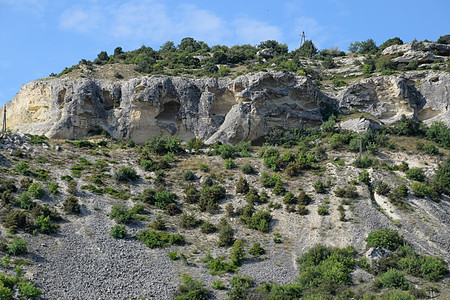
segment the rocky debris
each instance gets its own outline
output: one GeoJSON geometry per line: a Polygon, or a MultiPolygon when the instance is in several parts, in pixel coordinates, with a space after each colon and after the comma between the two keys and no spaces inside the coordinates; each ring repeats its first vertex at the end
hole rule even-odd
{"type": "Polygon", "coordinates": [[[8,150],[10,155],[15,156],[19,156],[25,151],[27,151],[32,147],[26,143],[31,139],[24,134],[19,132],[15,133],[3,132],[1,133],[0,134],[0,148],[8,150]]]}
{"type": "Polygon", "coordinates": [[[339,125],[341,129],[354,131],[357,132],[362,132],[375,131],[381,128],[381,124],[378,122],[372,119],[368,118],[354,118],[356,119],[351,119],[341,122],[339,125]]]}
{"type": "Polygon", "coordinates": [[[407,64],[412,60],[417,60],[420,64],[426,63],[430,63],[438,61],[444,61],[446,60],[445,56],[450,56],[450,45],[422,42],[412,42],[407,44],[399,45],[394,45],[390,46],[383,50],[382,55],[399,56],[392,59],[394,62],[407,64]]]}
{"type": "Polygon", "coordinates": [[[268,60],[266,59],[270,59],[274,57],[274,54],[272,50],[268,48],[264,49],[263,49],[259,51],[258,51],[256,55],[262,57],[262,58],[268,60]]]}

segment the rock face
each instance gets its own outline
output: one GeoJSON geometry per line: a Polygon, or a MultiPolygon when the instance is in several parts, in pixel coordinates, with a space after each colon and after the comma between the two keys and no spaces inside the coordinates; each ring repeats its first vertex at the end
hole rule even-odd
{"type": "Polygon", "coordinates": [[[355,109],[369,113],[384,123],[393,123],[403,115],[414,117],[429,124],[435,121],[442,121],[450,127],[450,74],[443,72],[420,71],[406,73],[401,76],[382,76],[365,79],[341,91],[335,99],[322,93],[309,78],[285,72],[263,72],[239,77],[233,80],[228,78],[214,79],[192,79],[159,75],[114,82],[105,80],[84,78],[76,80],[50,79],[38,80],[25,85],[11,102],[7,103],[7,127],[15,131],[63,139],[82,139],[105,130],[113,137],[142,143],[154,136],[177,135],[186,140],[194,136],[210,143],[217,141],[235,143],[241,141],[259,141],[272,128],[290,129],[317,126],[322,122],[321,108],[333,106],[345,113],[355,109]]]}
{"type": "Polygon", "coordinates": [[[407,64],[410,61],[414,59],[421,63],[431,63],[437,61],[445,61],[445,56],[450,56],[450,45],[422,42],[423,43],[415,42],[405,44],[401,45],[394,45],[390,46],[383,50],[382,55],[399,56],[392,59],[394,62],[407,64]]]}
{"type": "Polygon", "coordinates": [[[322,122],[320,107],[326,104],[335,105],[335,101],[325,95],[315,87],[310,79],[289,73],[275,72],[268,72],[238,77],[234,80],[228,79],[193,79],[164,76],[155,76],[138,78],[127,81],[112,82],[98,79],[79,79],[74,81],[58,79],[38,80],[24,85],[14,99],[7,104],[7,127],[15,131],[33,134],[43,134],[50,138],[73,139],[81,139],[104,130],[114,137],[121,139],[131,139],[138,143],[142,143],[156,135],[178,135],[185,140],[194,137],[209,141],[236,142],[242,140],[256,141],[272,128],[297,128],[302,123],[312,127],[322,122]]]}
{"type": "Polygon", "coordinates": [[[424,71],[422,72],[412,72],[406,73],[402,76],[382,76],[365,79],[358,83],[342,91],[338,96],[339,106],[342,111],[347,112],[353,109],[369,113],[388,124],[397,121],[403,114],[407,116],[414,117],[429,124],[435,121],[442,121],[448,126],[450,126],[450,113],[449,109],[450,99],[450,74],[446,73],[424,71]]]}

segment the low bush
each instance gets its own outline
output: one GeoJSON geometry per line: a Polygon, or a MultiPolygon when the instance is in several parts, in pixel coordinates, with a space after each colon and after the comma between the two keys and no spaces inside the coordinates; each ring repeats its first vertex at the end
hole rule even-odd
{"type": "Polygon", "coordinates": [[[136,235],[136,238],[145,244],[150,248],[163,248],[169,245],[181,245],[181,246],[185,244],[185,239],[183,235],[179,234],[171,234],[166,232],[150,230],[140,230],[136,235]]]}
{"type": "Polygon", "coordinates": [[[166,190],[161,190],[163,191],[156,192],[154,198],[154,205],[160,209],[164,210],[170,204],[174,204],[177,197],[176,194],[170,192],[166,190]]]}
{"type": "Polygon", "coordinates": [[[110,216],[112,218],[118,223],[122,223],[125,224],[129,222],[132,218],[132,213],[122,204],[117,204],[113,206],[112,205],[110,216]]]}
{"type": "Polygon", "coordinates": [[[209,234],[213,233],[217,231],[217,227],[213,224],[207,221],[204,221],[200,227],[200,231],[205,234],[209,234]]]}
{"type": "Polygon", "coordinates": [[[283,203],[286,205],[290,205],[297,204],[298,200],[298,198],[296,198],[292,192],[287,192],[284,197],[283,199],[283,203]]]}
{"type": "Polygon", "coordinates": [[[245,164],[241,167],[241,171],[245,174],[252,174],[254,171],[253,167],[249,164],[247,164],[249,163],[245,164]]]}
{"type": "Polygon", "coordinates": [[[236,240],[233,245],[231,254],[230,255],[230,259],[232,264],[237,267],[242,266],[243,263],[245,259],[244,243],[239,239],[240,240],[236,240]]]}
{"type": "Polygon", "coordinates": [[[232,169],[236,167],[236,165],[232,159],[233,158],[228,158],[225,160],[225,164],[224,165],[226,169],[232,169]]]}
{"type": "Polygon", "coordinates": [[[41,216],[37,216],[35,220],[35,223],[41,233],[47,234],[54,233],[56,232],[58,227],[60,227],[56,224],[52,224],[50,220],[50,216],[39,215],[41,216]]]}
{"type": "Polygon", "coordinates": [[[407,178],[412,180],[419,181],[421,182],[425,180],[426,176],[425,175],[423,169],[419,168],[409,168],[405,173],[407,178]]]}
{"type": "Polygon", "coordinates": [[[35,204],[32,200],[28,192],[24,191],[26,192],[22,192],[18,198],[16,199],[16,203],[20,208],[27,209],[31,209],[35,204]]]}
{"type": "Polygon", "coordinates": [[[190,170],[186,170],[184,173],[183,177],[185,181],[191,181],[195,179],[195,177],[194,173],[190,170]]]}
{"type": "Polygon", "coordinates": [[[17,237],[13,239],[12,243],[7,245],[7,253],[11,255],[15,255],[15,256],[28,253],[28,243],[25,239],[18,237],[17,237]]]}
{"type": "Polygon", "coordinates": [[[367,244],[367,247],[379,247],[388,249],[392,251],[396,250],[398,248],[404,244],[404,240],[402,236],[400,236],[397,230],[385,228],[380,228],[369,233],[368,237],[365,240],[367,244]]]}
{"type": "Polygon", "coordinates": [[[116,239],[121,239],[125,237],[127,233],[127,231],[125,225],[121,225],[115,224],[111,229],[109,235],[116,239]]]}
{"type": "Polygon", "coordinates": [[[227,219],[222,218],[219,224],[218,243],[219,247],[225,247],[230,246],[233,244],[234,240],[234,233],[232,228],[226,220],[227,219]]]}
{"type": "Polygon", "coordinates": [[[368,186],[370,185],[370,181],[371,181],[369,173],[365,170],[364,170],[359,174],[358,179],[359,181],[367,185],[368,186]]]}
{"type": "Polygon", "coordinates": [[[22,161],[15,165],[15,170],[19,172],[21,174],[26,176],[30,174],[30,167],[28,163],[22,161]]]}
{"type": "Polygon", "coordinates": [[[249,187],[248,183],[246,179],[242,177],[240,177],[238,182],[236,184],[236,193],[245,194],[247,194],[249,191],[249,187]]]}
{"type": "Polygon", "coordinates": [[[415,196],[423,198],[426,197],[436,202],[440,201],[439,193],[438,193],[430,186],[422,182],[413,182],[411,186],[412,191],[415,196]]]}
{"type": "Polygon", "coordinates": [[[250,249],[248,253],[251,255],[255,257],[258,257],[265,254],[266,251],[261,247],[260,243],[256,242],[255,242],[250,249]]]}
{"type": "Polygon", "coordinates": [[[359,196],[358,195],[356,187],[357,186],[351,185],[350,186],[339,188],[335,190],[335,194],[337,197],[346,198],[355,199],[359,196]]]}
{"type": "Polygon", "coordinates": [[[183,273],[182,278],[182,283],[174,293],[174,300],[189,300],[187,299],[205,300],[210,299],[211,293],[205,286],[203,282],[196,280],[192,279],[189,275],[183,273]]]}
{"type": "Polygon", "coordinates": [[[318,209],[318,214],[322,216],[328,215],[329,214],[328,205],[321,205],[323,206],[319,206],[318,209]]]}
{"type": "Polygon", "coordinates": [[[380,180],[381,181],[378,181],[375,187],[376,192],[380,195],[387,196],[391,189],[389,185],[384,182],[380,180]]]}
{"type": "Polygon", "coordinates": [[[375,284],[379,287],[390,288],[397,288],[406,289],[408,288],[408,284],[405,279],[403,274],[399,271],[396,269],[391,268],[381,275],[380,276],[380,277],[375,280],[375,284]]]}
{"type": "Polygon", "coordinates": [[[179,224],[182,228],[189,229],[193,229],[199,226],[201,222],[201,221],[196,218],[194,214],[189,214],[183,213],[180,218],[180,220],[179,224]]]}
{"type": "Polygon", "coordinates": [[[135,170],[129,167],[121,166],[118,171],[113,175],[115,180],[122,182],[134,181],[138,179],[138,176],[135,170]]]}
{"type": "Polygon", "coordinates": [[[28,188],[28,190],[27,190],[30,196],[34,197],[36,199],[40,199],[44,196],[45,192],[43,187],[41,184],[37,183],[32,183],[28,188]]]}
{"type": "Polygon", "coordinates": [[[71,195],[68,197],[67,197],[63,204],[62,208],[66,214],[74,214],[76,215],[81,213],[80,205],[77,198],[75,196],[71,195]]]}

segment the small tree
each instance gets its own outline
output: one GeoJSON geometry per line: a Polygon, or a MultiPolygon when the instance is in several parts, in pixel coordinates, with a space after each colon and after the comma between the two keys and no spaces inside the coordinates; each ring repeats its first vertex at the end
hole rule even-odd
{"type": "Polygon", "coordinates": [[[230,256],[231,261],[234,266],[238,267],[242,265],[245,258],[244,243],[240,239],[235,241],[232,248],[232,252],[230,256]]]}
{"type": "Polygon", "coordinates": [[[238,182],[236,184],[236,193],[245,194],[247,194],[249,191],[249,187],[248,183],[246,179],[242,177],[240,177],[238,182]]]}
{"type": "Polygon", "coordinates": [[[230,246],[233,244],[234,238],[234,233],[232,228],[226,220],[227,219],[222,218],[219,225],[220,229],[218,236],[219,237],[218,244],[221,247],[225,247],[230,246]]]}

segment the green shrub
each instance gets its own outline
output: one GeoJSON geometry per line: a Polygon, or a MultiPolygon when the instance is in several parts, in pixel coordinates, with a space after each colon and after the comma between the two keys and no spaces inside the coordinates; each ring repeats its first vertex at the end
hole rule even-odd
{"type": "Polygon", "coordinates": [[[345,198],[356,199],[358,196],[357,190],[355,186],[354,185],[350,185],[350,186],[339,188],[335,190],[335,195],[338,197],[345,198]]]}
{"type": "Polygon", "coordinates": [[[229,297],[228,299],[232,300],[245,299],[249,299],[249,290],[252,286],[254,282],[252,278],[248,276],[244,275],[235,275],[230,282],[232,289],[226,293],[229,297]]]}
{"type": "Polygon", "coordinates": [[[424,181],[426,177],[424,173],[423,169],[419,168],[409,168],[405,173],[407,178],[412,180],[419,181],[424,181]]]}
{"type": "Polygon", "coordinates": [[[393,289],[386,292],[386,293],[381,296],[380,300],[414,300],[417,298],[412,295],[409,292],[395,289],[393,289]]]}
{"type": "Polygon", "coordinates": [[[119,169],[115,174],[114,172],[114,179],[116,179],[118,181],[123,182],[134,181],[138,179],[138,176],[135,170],[129,167],[121,166],[119,169]]]}
{"type": "Polygon", "coordinates": [[[215,275],[220,275],[224,273],[235,273],[237,270],[237,268],[233,263],[229,262],[225,262],[222,260],[226,259],[222,256],[221,256],[216,259],[213,258],[208,252],[206,258],[202,260],[205,261],[209,261],[209,263],[205,265],[205,268],[207,268],[211,270],[210,274],[215,275]]]}
{"type": "Polygon", "coordinates": [[[36,287],[35,286],[35,285],[27,281],[22,281],[18,282],[17,286],[19,290],[21,297],[20,299],[33,299],[41,296],[42,293],[40,289],[36,287]]]}
{"type": "Polygon", "coordinates": [[[165,220],[164,220],[162,215],[158,214],[156,217],[156,219],[153,223],[149,224],[149,226],[156,230],[158,230],[162,231],[166,230],[166,224],[165,220]]]}
{"type": "Polygon", "coordinates": [[[110,216],[112,218],[118,223],[122,223],[125,224],[129,222],[132,218],[132,215],[130,211],[122,204],[117,204],[113,206],[112,205],[110,216]]]}
{"type": "Polygon", "coordinates": [[[192,279],[189,275],[183,273],[182,278],[182,283],[175,292],[174,297],[175,300],[190,300],[188,299],[205,300],[210,299],[211,293],[205,286],[203,282],[192,279]]]}
{"type": "Polygon", "coordinates": [[[28,192],[24,191],[26,192],[22,192],[18,198],[17,197],[16,203],[20,208],[27,209],[31,209],[35,204],[32,200],[28,192]]]}
{"type": "Polygon", "coordinates": [[[369,186],[370,185],[370,181],[371,181],[369,173],[365,170],[363,170],[359,175],[358,177],[359,181],[369,186]]]}
{"type": "Polygon", "coordinates": [[[287,192],[284,197],[283,199],[283,203],[286,205],[289,205],[296,204],[298,200],[294,195],[292,192],[287,192]]]}
{"type": "Polygon", "coordinates": [[[26,176],[30,174],[30,170],[29,172],[30,167],[28,163],[22,161],[15,165],[15,170],[19,172],[21,174],[26,176]]]}
{"type": "Polygon", "coordinates": [[[313,186],[316,192],[322,194],[326,193],[326,187],[324,183],[319,179],[314,183],[314,185],[313,186]]]}
{"type": "Polygon", "coordinates": [[[225,164],[224,165],[226,169],[232,169],[236,167],[236,165],[232,159],[233,158],[228,158],[225,160],[225,164]]]}
{"type": "Polygon", "coordinates": [[[424,255],[419,255],[412,250],[412,251],[398,261],[398,267],[406,272],[415,276],[421,277],[431,281],[437,281],[441,279],[450,272],[447,267],[447,263],[440,257],[436,257],[424,255]]]}
{"type": "Polygon", "coordinates": [[[196,218],[194,214],[189,214],[183,213],[180,218],[180,222],[179,225],[183,228],[188,229],[192,229],[198,227],[201,222],[201,221],[196,218]]]}
{"type": "Polygon", "coordinates": [[[115,224],[111,229],[109,235],[116,239],[121,239],[125,237],[127,233],[127,231],[125,225],[121,225],[115,224]]]}
{"type": "Polygon", "coordinates": [[[390,229],[386,228],[380,228],[369,233],[368,237],[365,240],[367,244],[367,247],[379,247],[388,249],[392,251],[396,250],[398,248],[404,244],[404,240],[402,236],[399,235],[397,230],[390,229]]]}
{"type": "Polygon", "coordinates": [[[243,263],[245,259],[244,243],[239,239],[234,242],[231,253],[230,258],[232,264],[237,267],[242,266],[243,263]]]}
{"type": "Polygon", "coordinates": [[[266,251],[261,247],[260,243],[256,242],[252,245],[252,246],[248,253],[253,256],[256,257],[258,257],[265,254],[266,251]]]}
{"type": "Polygon", "coordinates": [[[433,122],[432,124],[426,132],[426,135],[427,139],[431,140],[437,143],[441,146],[446,149],[450,149],[450,129],[441,121],[437,121],[439,122],[433,122]]]}
{"type": "Polygon", "coordinates": [[[6,247],[7,249],[7,253],[11,255],[15,255],[15,256],[28,253],[28,247],[27,249],[28,243],[26,240],[19,237],[15,237],[17,238],[14,238],[12,243],[7,245],[6,247]]]}
{"type": "Polygon", "coordinates": [[[37,183],[32,183],[27,190],[29,194],[33,197],[37,199],[41,199],[44,195],[45,194],[44,189],[42,185],[37,183]]]}
{"type": "Polygon", "coordinates": [[[200,231],[205,234],[209,234],[213,233],[217,231],[217,227],[213,224],[207,221],[204,221],[202,225],[200,227],[200,231]]]}
{"type": "Polygon", "coordinates": [[[340,287],[350,283],[350,275],[356,263],[354,258],[358,252],[351,246],[342,249],[338,248],[331,248],[321,245],[317,245],[309,250],[298,259],[300,275],[298,278],[298,283],[302,289],[310,289],[314,291],[326,290],[333,294],[340,287]]]}
{"type": "MultiPolygon", "coordinates": [[[[181,139],[178,137],[168,137],[154,136],[149,140],[145,143],[145,147],[143,148],[143,152],[149,152],[154,153],[158,155],[164,155],[170,152],[177,154],[183,151],[181,144],[181,139]]],[[[142,153],[141,156],[142,158],[142,153]]]]}
{"type": "Polygon", "coordinates": [[[411,186],[412,189],[415,196],[423,198],[423,197],[427,197],[436,202],[439,202],[440,200],[439,194],[431,187],[426,184],[422,182],[413,182],[411,186]]]}
{"type": "Polygon", "coordinates": [[[224,290],[225,288],[225,286],[223,282],[219,279],[215,280],[213,280],[212,283],[211,287],[214,289],[220,290],[224,290]]]}
{"type": "Polygon", "coordinates": [[[272,217],[270,213],[270,212],[261,210],[254,214],[247,220],[247,224],[249,228],[261,231],[262,232],[266,233],[270,231],[270,222],[272,221],[272,217]]]}
{"type": "Polygon", "coordinates": [[[321,205],[323,206],[319,206],[318,209],[318,214],[322,216],[328,215],[329,213],[328,209],[328,205],[321,205]]]}
{"type": "Polygon", "coordinates": [[[247,203],[253,205],[256,203],[260,202],[260,195],[259,197],[258,192],[255,188],[251,188],[248,192],[245,197],[247,203]]]}
{"type": "Polygon", "coordinates": [[[226,195],[226,191],[224,187],[219,185],[214,185],[210,187],[208,186],[203,187],[201,191],[201,194],[198,205],[200,210],[203,211],[207,211],[210,213],[214,213],[218,211],[219,209],[218,202],[223,199],[224,199],[226,195]]]}
{"type": "Polygon", "coordinates": [[[286,192],[286,190],[283,185],[281,181],[277,181],[275,184],[275,185],[272,191],[275,195],[284,195],[286,192]]]}
{"type": "Polygon", "coordinates": [[[230,246],[233,244],[234,240],[234,233],[232,228],[225,219],[221,219],[219,226],[218,241],[218,245],[221,247],[225,247],[230,246]]]}
{"type": "Polygon", "coordinates": [[[277,182],[281,182],[281,179],[279,175],[275,175],[269,176],[269,174],[265,172],[262,172],[261,175],[261,182],[264,187],[270,188],[274,187],[277,182]]]}
{"type": "Polygon", "coordinates": [[[8,213],[5,220],[4,225],[7,228],[25,229],[27,226],[27,215],[24,211],[20,210],[13,210],[8,213]]]}
{"type": "Polygon", "coordinates": [[[141,159],[140,164],[141,168],[145,171],[155,171],[159,169],[159,167],[158,163],[149,158],[150,159],[141,159]]]}
{"type": "Polygon", "coordinates": [[[194,173],[190,170],[186,170],[184,173],[183,177],[185,181],[191,181],[195,179],[195,177],[194,173]]]}
{"type": "Polygon", "coordinates": [[[236,184],[236,193],[245,194],[247,194],[249,191],[249,187],[248,183],[246,179],[242,177],[240,177],[238,182],[236,184]]]}
{"type": "Polygon", "coordinates": [[[41,233],[47,234],[54,233],[58,230],[57,229],[59,226],[50,222],[50,216],[39,215],[41,216],[37,216],[35,220],[36,225],[41,233]]]}
{"type": "Polygon", "coordinates": [[[170,260],[175,261],[179,259],[180,257],[179,258],[178,253],[175,249],[175,251],[168,252],[168,256],[170,260]]]}
{"type": "Polygon", "coordinates": [[[241,171],[245,174],[252,174],[254,171],[253,167],[249,164],[247,164],[249,163],[245,164],[241,167],[241,171]]]}
{"type": "Polygon", "coordinates": [[[387,196],[390,191],[390,186],[381,180],[377,182],[375,190],[380,195],[387,196]]]}
{"type": "Polygon", "coordinates": [[[165,232],[150,230],[141,230],[136,234],[136,238],[145,244],[150,248],[163,248],[169,245],[184,245],[185,241],[184,236],[179,234],[172,234],[165,232]]]}
{"type": "Polygon", "coordinates": [[[200,163],[198,167],[200,171],[207,172],[209,171],[209,169],[208,165],[204,163],[200,163]]]}
{"type": "Polygon", "coordinates": [[[378,287],[391,288],[397,288],[406,289],[408,288],[408,284],[405,279],[403,274],[399,271],[396,269],[391,268],[380,276],[380,277],[376,279],[375,283],[378,287]]]}
{"type": "Polygon", "coordinates": [[[188,187],[185,193],[184,201],[189,204],[193,204],[198,202],[200,198],[201,195],[199,191],[194,187],[188,187]]]}
{"type": "Polygon", "coordinates": [[[362,156],[364,157],[358,157],[353,163],[354,166],[358,168],[364,168],[362,169],[368,168],[374,165],[375,163],[375,159],[372,159],[366,156],[362,156]]]}
{"type": "Polygon", "coordinates": [[[63,203],[63,209],[66,214],[80,214],[81,211],[80,206],[80,205],[77,198],[75,196],[71,195],[70,196],[66,198],[66,199],[63,203]]]}
{"type": "Polygon", "coordinates": [[[164,191],[156,192],[156,193],[154,197],[155,203],[154,203],[157,208],[164,210],[170,204],[174,204],[177,196],[176,195],[176,194],[169,192],[166,190],[162,190],[164,191]]]}
{"type": "Polygon", "coordinates": [[[433,182],[440,186],[445,194],[450,195],[450,157],[449,155],[444,163],[445,164],[440,165],[437,170],[434,177],[433,182]]]}

